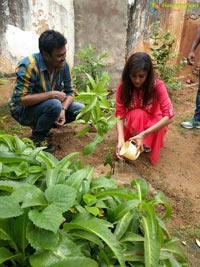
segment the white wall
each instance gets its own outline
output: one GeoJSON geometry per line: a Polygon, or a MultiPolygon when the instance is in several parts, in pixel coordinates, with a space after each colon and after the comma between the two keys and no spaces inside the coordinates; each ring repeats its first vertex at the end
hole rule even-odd
{"type": "MultiPolygon", "coordinates": [[[[20,23],[7,24],[5,31],[2,35],[1,44],[0,67],[0,72],[3,73],[10,72],[14,71],[16,63],[22,58],[30,54],[38,51],[38,37],[44,30],[49,29],[53,29],[62,33],[66,37],[68,42],[67,47],[68,53],[67,58],[70,64],[73,65],[74,49],[74,15],[73,0],[27,0],[29,10],[21,10],[21,14],[15,14],[17,22],[17,16],[23,16],[24,25],[19,25],[20,23]]],[[[4,13],[6,17],[13,16],[13,14],[9,14],[10,10],[7,4],[8,0],[4,0],[4,13]]]]}

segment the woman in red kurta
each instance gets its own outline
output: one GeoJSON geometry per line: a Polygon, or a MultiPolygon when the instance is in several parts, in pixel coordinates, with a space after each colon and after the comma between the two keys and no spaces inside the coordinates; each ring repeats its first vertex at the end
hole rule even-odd
{"type": "Polygon", "coordinates": [[[116,91],[116,107],[115,116],[121,118],[117,123],[118,142],[116,149],[116,154],[119,159],[122,159],[119,153],[121,148],[125,141],[132,140],[136,143],[137,148],[141,152],[149,150],[151,152],[150,159],[153,164],[157,163],[159,156],[160,148],[164,146],[164,137],[168,126],[172,121],[174,114],[173,108],[165,86],[163,82],[155,77],[152,62],[150,57],[148,54],[141,52],[137,52],[128,59],[124,67],[122,75],[122,80],[119,84],[116,91]]]}

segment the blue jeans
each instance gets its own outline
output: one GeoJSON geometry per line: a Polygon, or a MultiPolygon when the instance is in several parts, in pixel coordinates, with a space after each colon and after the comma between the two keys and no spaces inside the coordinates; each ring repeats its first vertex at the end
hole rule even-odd
{"type": "Polygon", "coordinates": [[[199,121],[200,123],[200,69],[199,71],[199,82],[198,89],[196,97],[196,107],[194,117],[195,121],[199,121]]]}
{"type": "MultiPolygon", "coordinates": [[[[28,106],[24,107],[18,106],[11,112],[12,117],[16,119],[20,124],[26,126],[30,126],[32,129],[32,138],[39,139],[43,139],[50,130],[55,124],[55,122],[59,116],[61,112],[62,106],[61,102],[57,99],[50,99],[33,106],[28,106]]],[[[66,123],[68,123],[74,121],[77,115],[84,106],[84,104],[74,101],[73,101],[66,112],[66,123]]]]}

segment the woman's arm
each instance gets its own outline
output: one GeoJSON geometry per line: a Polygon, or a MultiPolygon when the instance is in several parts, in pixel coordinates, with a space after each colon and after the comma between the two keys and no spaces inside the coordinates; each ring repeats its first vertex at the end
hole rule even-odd
{"type": "Polygon", "coordinates": [[[169,116],[164,116],[162,119],[152,126],[135,136],[129,139],[135,141],[137,148],[142,152],[144,151],[143,142],[144,142],[144,138],[148,135],[153,133],[172,123],[173,119],[168,117],[169,116]]]}
{"type": "Polygon", "coordinates": [[[119,118],[121,119],[118,121],[116,126],[117,128],[118,142],[116,148],[116,154],[119,159],[123,159],[124,158],[120,157],[119,153],[121,149],[121,148],[125,141],[124,138],[124,119],[119,118]]]}

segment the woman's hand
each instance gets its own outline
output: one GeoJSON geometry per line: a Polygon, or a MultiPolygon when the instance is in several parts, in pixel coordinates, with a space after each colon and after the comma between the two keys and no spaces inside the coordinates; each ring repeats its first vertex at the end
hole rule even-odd
{"type": "Polygon", "coordinates": [[[119,154],[122,146],[123,146],[124,142],[125,141],[118,141],[116,148],[116,156],[121,160],[125,159],[119,155],[121,154],[119,154]]]}
{"type": "Polygon", "coordinates": [[[131,137],[129,140],[134,142],[139,152],[140,150],[141,154],[144,150],[143,141],[144,143],[144,135],[142,134],[138,134],[138,135],[131,137]]]}

